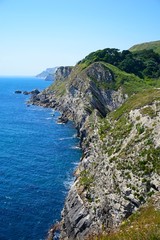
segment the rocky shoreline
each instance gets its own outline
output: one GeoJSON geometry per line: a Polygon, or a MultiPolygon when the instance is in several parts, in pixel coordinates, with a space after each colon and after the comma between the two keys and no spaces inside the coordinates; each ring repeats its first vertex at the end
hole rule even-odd
{"type": "Polygon", "coordinates": [[[62,220],[60,226],[61,234],[60,239],[85,239],[90,236],[101,234],[112,231],[118,227],[120,223],[145,203],[150,196],[160,190],[160,179],[156,169],[149,170],[149,167],[153,169],[152,162],[153,154],[159,154],[152,149],[159,149],[160,146],[159,137],[156,133],[160,128],[159,124],[160,112],[160,102],[154,102],[149,105],[145,105],[135,109],[134,108],[118,118],[113,117],[107,117],[109,112],[113,112],[125,103],[128,97],[121,87],[116,90],[105,88],[103,86],[114,82],[113,74],[103,63],[94,63],[84,70],[78,69],[77,65],[74,69],[62,68],[58,70],[58,77],[53,86],[40,93],[33,95],[29,103],[47,107],[54,108],[62,113],[59,120],[64,123],[71,119],[74,123],[81,141],[81,145],[83,154],[78,167],[75,173],[76,179],[67,196],[62,214],[62,220]],[[145,161],[150,157],[150,165],[145,161]],[[146,111],[150,107],[150,112],[146,111]],[[148,114],[152,111],[153,115],[148,114]]]}

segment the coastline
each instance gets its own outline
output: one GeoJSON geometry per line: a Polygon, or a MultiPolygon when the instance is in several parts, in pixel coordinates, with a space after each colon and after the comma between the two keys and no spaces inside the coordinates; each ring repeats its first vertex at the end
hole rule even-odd
{"type": "MultiPolygon", "coordinates": [[[[156,169],[151,173],[147,166],[144,169],[135,159],[139,158],[143,154],[147,158],[151,148],[155,148],[155,143],[159,146],[159,142],[154,129],[159,128],[158,121],[158,115],[150,116],[141,114],[144,108],[148,108],[147,102],[143,105],[126,111],[124,116],[116,117],[119,113],[119,107],[127,102],[128,96],[124,93],[122,88],[115,90],[106,90],[99,88],[98,84],[93,81],[93,77],[97,79],[101,82],[106,81],[113,81],[110,71],[101,63],[96,63],[83,70],[79,71],[78,66],[66,77],[56,81],[54,85],[31,99],[31,103],[45,107],[51,107],[61,112],[60,120],[64,123],[69,120],[73,121],[77,130],[80,141],[83,154],[75,173],[76,178],[67,196],[62,213],[62,218],[60,228],[60,239],[70,240],[77,239],[82,239],[99,235],[116,230],[123,221],[140,208],[149,198],[153,194],[160,190],[159,176],[156,169]],[[150,138],[154,138],[155,142],[148,141],[147,151],[143,153],[144,147],[148,138],[148,132],[150,132],[150,138]],[[143,132],[141,132],[137,126],[143,127],[143,132]],[[107,117],[109,112],[113,113],[111,117],[107,117]],[[150,126],[154,126],[153,130],[150,126]]],[[[158,105],[153,101],[150,107],[159,113],[158,105]]],[[[146,92],[146,94],[151,94],[159,96],[159,89],[146,92]]],[[[130,101],[135,101],[139,96],[140,100],[144,94],[142,95],[133,97],[130,101]]]]}
{"type": "Polygon", "coordinates": [[[55,116],[51,117],[52,110],[34,106],[27,107],[26,102],[29,96],[14,94],[15,89],[29,90],[34,89],[38,86],[42,89],[47,88],[46,82],[35,79],[29,80],[8,78],[1,82],[1,93],[2,98],[1,105],[1,169],[1,176],[1,227],[0,238],[8,238],[17,239],[25,238],[30,239],[45,238],[50,224],[61,218],[60,214],[64,204],[64,200],[68,190],[67,181],[73,178],[72,173],[81,155],[81,151],[72,149],[72,147],[77,146],[80,140],[75,137],[76,132],[71,122],[66,125],[59,125],[55,123],[60,113],[55,112],[55,116]],[[70,139],[66,139],[69,135],[70,139]]]}

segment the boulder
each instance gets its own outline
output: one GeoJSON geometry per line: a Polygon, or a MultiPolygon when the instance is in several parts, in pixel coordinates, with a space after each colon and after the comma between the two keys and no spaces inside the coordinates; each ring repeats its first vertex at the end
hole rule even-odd
{"type": "Polygon", "coordinates": [[[20,90],[16,90],[15,93],[17,94],[21,94],[23,92],[20,90]]]}

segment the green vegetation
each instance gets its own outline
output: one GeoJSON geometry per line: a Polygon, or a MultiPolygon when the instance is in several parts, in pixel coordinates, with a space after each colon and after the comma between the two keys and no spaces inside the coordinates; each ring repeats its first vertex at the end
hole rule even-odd
{"type": "MultiPolygon", "coordinates": [[[[122,143],[124,139],[128,136],[132,128],[132,124],[129,122],[127,117],[125,114],[122,116],[116,121],[115,121],[110,117],[110,113],[109,116],[108,116],[104,119],[99,120],[99,135],[104,144],[103,145],[103,149],[106,154],[107,152],[109,157],[110,156],[114,153],[118,153],[121,148],[122,143]],[[107,144],[105,140],[105,139],[109,134],[109,138],[107,138],[107,144]]],[[[118,158],[114,159],[113,157],[111,160],[110,158],[110,162],[117,161],[118,161],[118,158]]],[[[123,164],[125,167],[124,163],[123,164]]]]}
{"type": "Polygon", "coordinates": [[[119,88],[119,87],[123,86],[124,90],[124,92],[130,95],[134,92],[134,93],[138,91],[137,90],[136,88],[140,85],[141,86],[140,88],[144,87],[145,88],[143,81],[138,77],[133,74],[131,74],[121,70],[118,68],[110,64],[104,63],[104,64],[111,72],[114,79],[114,83],[113,83],[111,88],[109,89],[118,90],[119,88]]]}
{"type": "MultiPolygon", "coordinates": [[[[57,96],[63,96],[66,92],[66,87],[72,85],[75,79],[79,74],[85,81],[89,80],[84,70],[88,67],[95,62],[101,62],[106,68],[110,70],[110,71],[114,80],[109,82],[105,81],[100,81],[97,79],[91,79],[96,85],[96,86],[102,90],[112,89],[117,91],[121,86],[125,95],[126,92],[130,96],[133,94],[140,92],[145,89],[150,89],[154,87],[156,88],[160,87],[160,54],[156,53],[151,49],[145,48],[140,51],[132,51],[125,50],[121,52],[115,48],[105,48],[107,49],[95,51],[91,53],[87,56],[75,66],[73,71],[71,72],[70,76],[67,81],[57,81],[49,88],[55,92],[57,96]]],[[[160,43],[160,41],[157,42],[160,43]]]]}
{"type": "Polygon", "coordinates": [[[143,133],[145,130],[144,126],[140,124],[137,124],[136,127],[137,131],[139,135],[143,133]]]}
{"type": "Polygon", "coordinates": [[[160,79],[150,79],[148,78],[142,79],[137,76],[133,74],[131,74],[121,70],[118,68],[110,64],[104,63],[103,63],[111,72],[114,79],[114,81],[111,86],[111,84],[109,85],[108,83],[108,89],[118,90],[121,87],[123,87],[123,92],[128,94],[130,96],[133,94],[143,91],[145,89],[150,89],[154,87],[156,88],[160,87],[160,79]]]}
{"type": "Polygon", "coordinates": [[[88,239],[92,240],[142,240],[160,240],[160,210],[155,209],[154,205],[153,204],[150,200],[149,204],[142,208],[138,211],[131,215],[127,220],[122,223],[118,231],[116,232],[112,232],[108,234],[96,237],[92,237],[88,239]]]}
{"type": "Polygon", "coordinates": [[[160,174],[160,148],[155,148],[151,145],[149,149],[147,150],[146,148],[142,153],[142,155],[145,155],[145,159],[144,157],[143,160],[139,161],[139,165],[140,169],[142,167],[143,169],[141,170],[144,170],[144,174],[149,174],[153,172],[158,172],[156,173],[160,174]]]}
{"type": "Polygon", "coordinates": [[[156,114],[155,110],[152,110],[154,109],[150,106],[148,106],[142,109],[140,110],[142,111],[140,111],[142,115],[147,115],[151,117],[152,118],[156,116],[156,114]]]}
{"type": "Polygon", "coordinates": [[[123,50],[121,53],[118,49],[114,48],[107,48],[103,50],[99,50],[91,53],[87,56],[81,61],[79,63],[83,64],[85,67],[95,62],[99,62],[99,61],[111,64],[128,73],[132,73],[138,76],[143,79],[146,77],[153,78],[159,78],[160,76],[160,54],[159,54],[155,52],[151,49],[147,50],[146,49],[139,51],[132,52],[128,50],[123,50]]]}
{"type": "Polygon", "coordinates": [[[100,122],[99,127],[99,134],[102,141],[105,136],[106,136],[107,132],[111,129],[111,124],[107,118],[103,119],[100,119],[100,120],[99,124],[100,122]]]}
{"type": "MultiPolygon", "coordinates": [[[[141,92],[132,96],[119,108],[115,111],[108,114],[106,118],[99,119],[99,135],[103,143],[103,151],[110,156],[113,154],[119,154],[110,158],[110,163],[115,162],[116,166],[118,170],[122,170],[126,178],[130,178],[128,175],[128,171],[129,171],[138,176],[146,179],[154,172],[160,173],[160,148],[155,148],[153,141],[152,129],[149,129],[141,123],[137,123],[136,128],[137,132],[133,140],[129,141],[126,147],[124,147],[122,151],[121,147],[124,140],[127,139],[133,127],[133,123],[129,119],[128,115],[130,111],[135,109],[140,108],[146,105],[150,105],[141,109],[141,113],[149,116],[153,118],[156,116],[155,112],[152,107],[150,104],[156,100],[160,100],[160,89],[149,89],[141,92]],[[136,147],[135,147],[137,143],[143,143],[139,147],[138,155],[137,153],[133,158],[133,152],[136,152],[136,147]]],[[[141,198],[137,194],[138,199],[141,198]]],[[[148,187],[148,194],[150,190],[148,187]]],[[[140,116],[137,120],[140,120],[140,116]]]]}
{"type": "Polygon", "coordinates": [[[155,52],[160,54],[160,41],[151,41],[153,42],[148,42],[140,44],[135,45],[129,49],[129,50],[133,52],[134,51],[149,50],[151,49],[155,51],[155,52]]]}
{"type": "MultiPolygon", "coordinates": [[[[152,118],[157,116],[156,111],[151,104],[156,100],[157,110],[160,99],[160,54],[145,46],[144,49],[131,48],[132,52],[127,50],[121,52],[117,49],[106,49],[97,51],[90,54],[84,59],[77,64],[66,81],[57,81],[50,87],[50,91],[53,91],[56,96],[60,98],[66,94],[67,90],[69,91],[74,88],[84,92],[90,88],[94,89],[96,94],[87,94],[84,98],[84,109],[89,115],[86,129],[91,132],[95,129],[95,106],[90,104],[92,99],[99,101],[98,96],[100,90],[117,90],[121,88],[123,94],[129,97],[123,105],[114,111],[108,113],[106,117],[100,117],[97,113],[98,125],[98,131],[101,142],[101,147],[102,153],[105,153],[107,157],[103,161],[109,161],[127,182],[127,186],[131,191],[137,201],[142,204],[146,201],[147,197],[151,197],[156,191],[151,183],[151,177],[153,173],[160,174],[160,148],[156,148],[153,139],[153,129],[149,128],[141,121],[141,117],[146,115],[152,118]],[[93,74],[95,69],[91,65],[96,62],[101,63],[102,70],[107,71],[101,71],[99,75],[93,74]],[[139,116],[132,120],[129,116],[130,111],[141,108],[139,116]],[[107,82],[105,78],[108,70],[111,77],[107,82]],[[106,74],[103,79],[100,74],[104,72],[106,74]],[[139,188],[139,183],[143,185],[143,189],[139,188]],[[82,84],[84,80],[88,84],[82,84]],[[133,179],[138,179],[138,181],[133,181],[133,179]]],[[[90,239],[109,240],[160,240],[160,211],[157,210],[150,204],[134,214],[123,223],[118,231],[100,236],[90,239]]],[[[91,191],[95,184],[94,173],[86,169],[80,172],[79,181],[79,185],[83,190],[85,194],[85,198],[90,202],[94,201],[91,191]]],[[[113,182],[116,190],[119,194],[121,190],[117,182],[116,175],[113,174],[113,182]]],[[[94,161],[91,166],[94,170],[97,168],[98,162],[94,161]]],[[[86,147],[88,147],[90,140],[86,139],[86,147]]],[[[157,125],[156,121],[152,123],[157,125]]],[[[95,202],[100,201],[97,198],[95,202]]]]}
{"type": "Polygon", "coordinates": [[[155,89],[151,88],[153,89],[147,89],[140,92],[131,96],[122,106],[115,111],[110,114],[113,119],[117,119],[125,113],[129,113],[130,111],[135,109],[138,108],[142,107],[146,105],[150,105],[151,103],[155,101],[160,100],[160,89],[155,89]]]}
{"type": "MultiPolygon", "coordinates": [[[[152,129],[143,124],[141,120],[141,115],[153,118],[157,116],[156,111],[151,104],[156,101],[157,110],[159,109],[160,95],[160,52],[153,49],[145,45],[140,47],[134,46],[130,51],[126,50],[121,52],[117,49],[111,49],[107,48],[103,50],[99,50],[90,54],[76,65],[66,81],[56,81],[49,89],[52,93],[52,90],[58,99],[64,95],[73,88],[79,91],[86,93],[84,97],[84,108],[88,115],[87,121],[85,126],[88,131],[92,132],[95,128],[97,122],[95,122],[95,115],[98,120],[98,131],[101,142],[101,147],[102,153],[105,153],[107,157],[103,161],[109,161],[127,182],[127,187],[131,189],[132,193],[137,201],[142,204],[146,201],[147,197],[151,197],[156,191],[151,184],[151,177],[153,173],[160,174],[160,148],[155,148],[152,129]],[[101,117],[94,111],[95,106],[90,104],[93,97],[98,103],[99,89],[104,91],[109,90],[117,90],[121,88],[123,94],[129,97],[123,105],[114,111],[108,113],[106,117],[101,117]],[[96,62],[101,63],[102,70],[107,70],[100,72],[97,78],[91,65],[96,62]],[[129,116],[130,111],[141,108],[140,113],[132,122],[129,116]],[[104,72],[107,76],[108,69],[111,77],[111,81],[104,79],[100,74],[104,72]],[[95,91],[95,95],[87,92],[91,88],[95,91]],[[143,189],[139,188],[139,183],[142,183],[143,189]],[[133,181],[135,176],[139,182],[133,181]],[[93,72],[93,76],[88,75],[93,72]],[[87,84],[83,84],[85,80],[87,84]]],[[[100,236],[90,239],[109,240],[160,240],[160,211],[156,210],[151,204],[140,209],[121,225],[119,231],[104,236],[100,236]]],[[[93,197],[90,192],[95,184],[94,173],[89,170],[84,170],[80,172],[79,181],[79,185],[85,193],[85,198],[90,202],[94,201],[93,197]]],[[[121,190],[117,182],[116,175],[112,175],[116,191],[120,193],[121,190]]],[[[92,161],[91,166],[95,170],[99,163],[96,161],[92,161]]],[[[83,140],[88,148],[90,139],[83,140]]],[[[153,125],[158,123],[153,121],[153,125]]],[[[100,201],[97,198],[95,202],[100,201]]]]}
{"type": "Polygon", "coordinates": [[[57,97],[62,97],[66,92],[66,82],[64,81],[57,81],[49,87],[49,89],[50,91],[55,93],[57,97]]]}
{"type": "Polygon", "coordinates": [[[91,184],[92,184],[94,180],[93,176],[90,176],[89,172],[87,170],[83,170],[80,175],[80,184],[84,186],[83,187],[86,189],[89,189],[91,184]]]}
{"type": "MultiPolygon", "coordinates": [[[[68,86],[72,85],[72,84],[76,77],[80,74],[87,81],[86,72],[82,71],[95,62],[99,62],[103,63],[105,67],[109,69],[113,77],[113,81],[109,82],[103,81],[99,81],[96,79],[92,79],[93,82],[95,82],[96,86],[101,89],[104,90],[110,89],[117,90],[122,86],[125,94],[126,92],[129,96],[135,93],[137,93],[147,88],[160,87],[160,41],[157,41],[133,46],[130,50],[126,50],[120,51],[115,48],[108,48],[101,50],[96,51],[91,53],[87,56],[75,66],[68,79],[68,86]]],[[[57,96],[63,96],[66,92],[66,81],[57,81],[49,88],[55,92],[57,96]]]]}
{"type": "MultiPolygon", "coordinates": [[[[149,134],[146,129],[142,126],[138,125],[137,134],[135,137],[135,140],[129,143],[128,143],[127,147],[123,149],[120,153],[114,160],[115,164],[116,163],[118,171],[119,170],[123,170],[125,174],[129,171],[133,173],[133,174],[143,178],[144,179],[148,179],[153,172],[155,172],[160,175],[160,148],[155,148],[152,141],[151,140],[152,137],[151,130],[149,134]],[[133,157],[132,156],[132,152],[136,152],[136,143],[139,141],[143,141],[144,138],[145,139],[147,140],[147,144],[145,148],[143,143],[140,148],[140,146],[139,145],[139,150],[137,155],[133,157]],[[142,132],[143,134],[143,139],[142,138],[142,132]]],[[[149,192],[151,187],[149,183],[147,186],[147,192],[149,192]]],[[[118,148],[118,143],[117,142],[114,149],[118,148]]]]}
{"type": "MultiPolygon", "coordinates": [[[[113,90],[117,90],[121,87],[123,88],[123,92],[128,94],[130,96],[135,93],[141,92],[142,90],[146,89],[150,89],[154,87],[160,87],[160,79],[150,79],[148,78],[142,79],[134,74],[128,73],[119,69],[119,68],[110,64],[103,62],[101,62],[102,65],[111,72],[113,79],[114,80],[109,82],[105,81],[100,81],[96,79],[91,78],[92,81],[96,84],[97,88],[101,89],[102,90],[112,89],[113,90]]],[[[82,66],[84,66],[84,63],[81,63],[78,65],[82,72],[82,66]]]]}

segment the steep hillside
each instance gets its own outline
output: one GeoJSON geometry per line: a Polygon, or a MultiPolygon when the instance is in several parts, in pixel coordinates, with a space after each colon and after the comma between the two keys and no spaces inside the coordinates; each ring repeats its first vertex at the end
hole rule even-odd
{"type": "Polygon", "coordinates": [[[110,231],[118,227],[121,222],[130,215],[153,194],[160,190],[160,180],[159,176],[160,172],[159,127],[159,116],[160,90],[149,90],[135,96],[132,99],[127,101],[120,109],[110,114],[105,118],[99,118],[96,110],[85,120],[85,129],[87,129],[87,133],[82,145],[84,152],[81,162],[76,172],[77,178],[68,195],[63,212],[62,238],[68,236],[69,239],[82,239],[88,234],[98,234],[104,231],[110,231]],[[124,113],[121,109],[125,109],[124,113]],[[139,102],[143,99],[142,103],[139,102]]]}
{"type": "MultiPolygon", "coordinates": [[[[108,234],[99,235],[98,240],[149,240],[159,240],[160,238],[160,195],[159,193],[154,195],[154,197],[151,197],[148,202],[141,207],[133,214],[126,220],[122,222],[121,226],[119,228],[116,232],[111,232],[108,234]]],[[[91,237],[87,240],[97,240],[95,237],[91,237]]]]}
{"type": "Polygon", "coordinates": [[[160,88],[160,79],[144,79],[132,74],[124,72],[117,67],[105,61],[95,62],[90,60],[94,58],[96,54],[92,54],[80,62],[72,69],[67,67],[63,69],[58,69],[57,79],[53,85],[41,93],[33,96],[30,103],[48,107],[52,107],[62,112],[59,121],[64,122],[70,120],[74,121],[76,127],[80,138],[83,155],[75,174],[76,179],[67,196],[62,214],[61,229],[61,239],[78,239],[93,238],[94,235],[99,235],[113,231],[118,229],[121,223],[136,211],[152,197],[157,197],[156,193],[160,191],[160,88]]]}
{"type": "Polygon", "coordinates": [[[160,41],[151,41],[153,42],[149,42],[138,44],[133,46],[128,50],[133,52],[135,51],[150,50],[152,49],[153,50],[157,53],[160,54],[160,41]]]}

